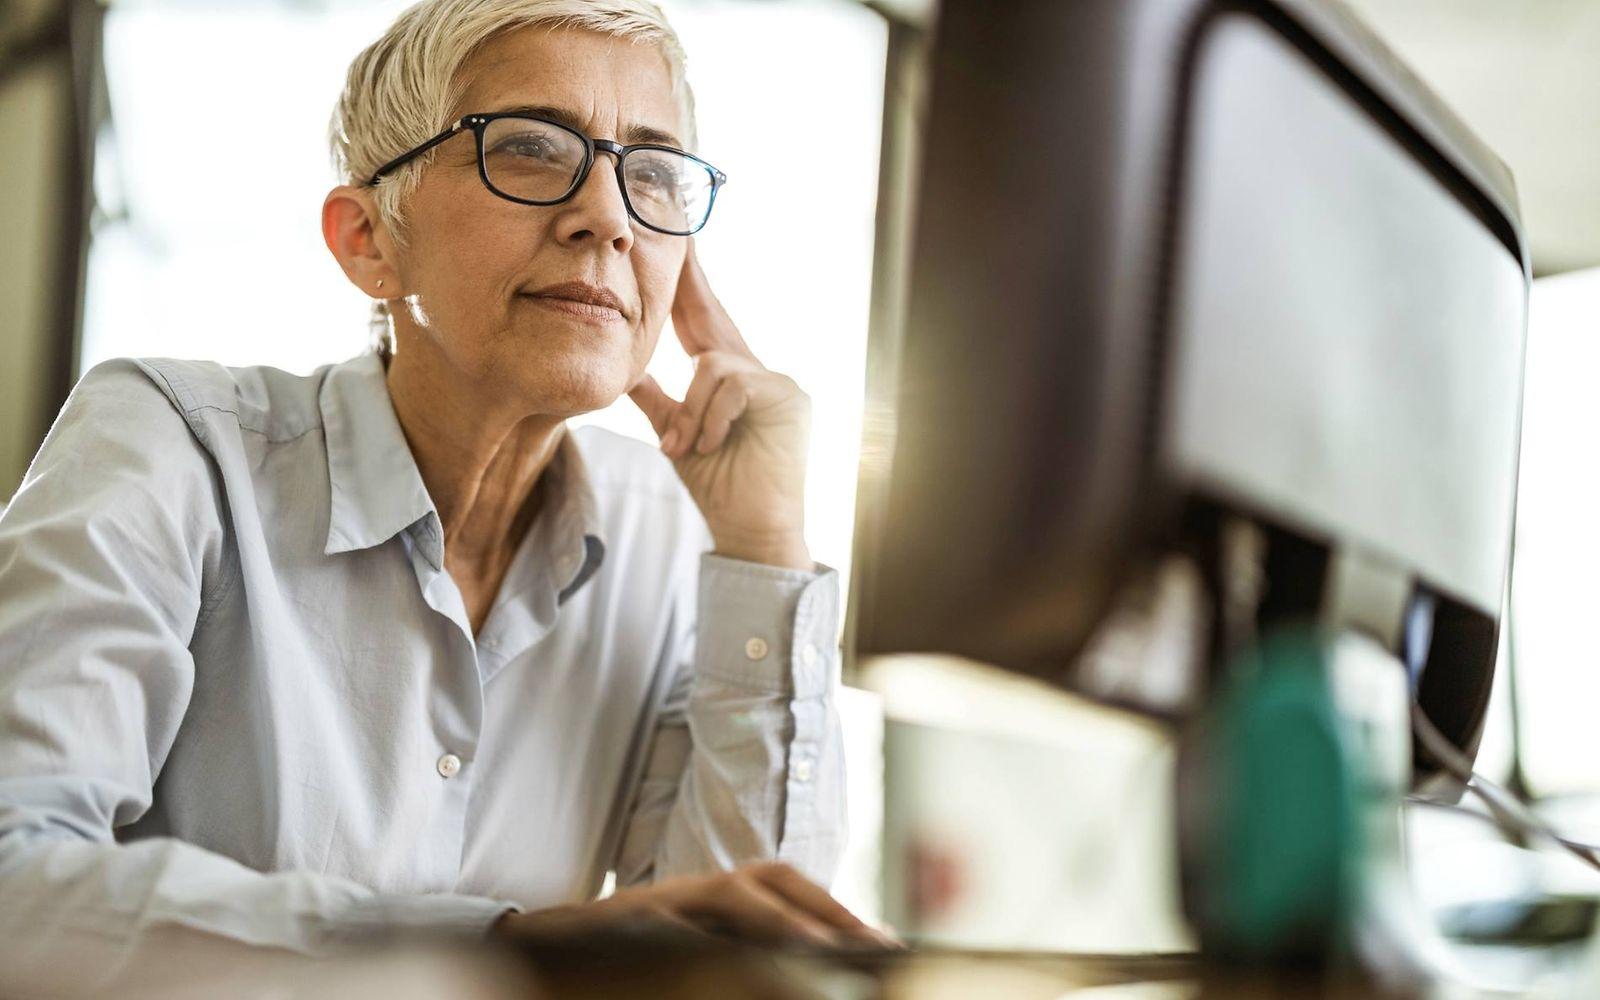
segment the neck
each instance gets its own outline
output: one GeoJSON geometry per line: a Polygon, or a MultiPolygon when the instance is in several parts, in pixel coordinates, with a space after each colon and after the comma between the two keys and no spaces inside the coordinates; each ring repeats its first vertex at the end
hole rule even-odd
{"type": "Polygon", "coordinates": [[[447,556],[452,562],[481,565],[509,560],[536,512],[535,504],[529,502],[566,429],[562,419],[551,415],[498,411],[485,401],[492,395],[458,377],[443,357],[429,357],[425,338],[415,338],[388,363],[387,383],[399,422],[425,485],[441,519],[447,556]]]}

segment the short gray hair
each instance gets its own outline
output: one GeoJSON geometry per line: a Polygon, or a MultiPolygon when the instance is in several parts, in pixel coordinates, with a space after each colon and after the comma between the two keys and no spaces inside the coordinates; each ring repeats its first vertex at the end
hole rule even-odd
{"type": "MultiPolygon", "coordinates": [[[[380,166],[450,126],[449,117],[461,97],[460,68],[483,43],[505,31],[529,26],[573,27],[658,46],[665,57],[689,148],[695,148],[694,100],[685,75],[686,59],[680,41],[659,7],[650,0],[424,0],[404,11],[387,31],[354,59],[330,124],[330,141],[336,169],[345,184],[364,184],[380,166]]],[[[431,150],[387,176],[376,186],[377,209],[398,240],[403,240],[405,202],[418,184],[422,168],[433,158],[431,150]]]]}

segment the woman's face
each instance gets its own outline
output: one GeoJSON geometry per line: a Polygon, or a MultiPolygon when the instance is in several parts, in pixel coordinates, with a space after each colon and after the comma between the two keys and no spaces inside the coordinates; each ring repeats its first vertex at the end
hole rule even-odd
{"type": "MultiPolygon", "coordinates": [[[[455,369],[450,374],[511,405],[562,417],[607,407],[642,376],[670,308],[686,251],[686,238],[661,234],[639,225],[628,216],[616,177],[614,156],[599,152],[584,185],[566,202],[551,206],[520,205],[492,194],[479,179],[474,138],[465,131],[441,145],[407,206],[406,248],[394,251],[405,305],[394,310],[400,351],[455,369]],[[580,283],[612,292],[621,310],[584,309],[535,292],[568,283],[580,283]]],[[[673,138],[656,140],[682,147],[683,131],[664,55],[655,47],[577,29],[538,27],[507,32],[484,45],[462,69],[463,96],[453,116],[527,108],[557,109],[568,124],[599,140],[640,141],[643,128],[673,138]]]]}

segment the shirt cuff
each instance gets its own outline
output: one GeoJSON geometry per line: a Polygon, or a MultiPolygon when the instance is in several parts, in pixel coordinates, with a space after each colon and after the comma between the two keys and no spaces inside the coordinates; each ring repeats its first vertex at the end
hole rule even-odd
{"type": "Polygon", "coordinates": [[[705,553],[701,557],[698,598],[697,673],[728,684],[802,698],[822,697],[829,691],[839,622],[839,575],[834,568],[815,562],[812,571],[774,566],[705,553]]]}
{"type": "Polygon", "coordinates": [[[498,919],[506,913],[522,911],[522,907],[510,902],[468,895],[446,894],[423,894],[419,895],[376,895],[352,901],[340,910],[332,921],[332,938],[337,941],[366,941],[422,934],[452,938],[480,939],[486,936],[498,919]]]}

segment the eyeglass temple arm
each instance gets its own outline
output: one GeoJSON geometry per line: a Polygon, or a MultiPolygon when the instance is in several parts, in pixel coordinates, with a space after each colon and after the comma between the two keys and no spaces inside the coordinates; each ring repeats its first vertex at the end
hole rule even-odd
{"type": "Polygon", "coordinates": [[[462,121],[439,133],[422,144],[381,166],[367,182],[367,186],[376,185],[383,176],[423,154],[463,130],[468,122],[462,121]]]}

